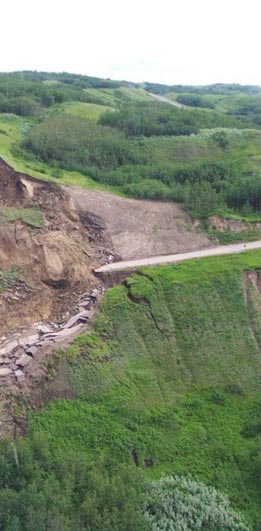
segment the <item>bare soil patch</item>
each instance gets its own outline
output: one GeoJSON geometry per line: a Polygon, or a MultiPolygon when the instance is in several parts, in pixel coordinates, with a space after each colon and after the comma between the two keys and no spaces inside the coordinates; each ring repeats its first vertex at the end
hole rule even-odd
{"type": "Polygon", "coordinates": [[[99,265],[108,262],[108,258],[113,252],[109,242],[105,241],[102,229],[84,223],[78,215],[71,210],[70,199],[67,193],[54,183],[44,182],[16,172],[0,159],[0,208],[12,207],[16,209],[40,209],[45,222],[41,228],[32,227],[19,218],[11,221],[1,216],[0,221],[0,270],[5,271],[15,268],[20,272],[22,282],[0,293],[0,338],[14,330],[36,321],[61,320],[73,305],[79,294],[90,290],[98,283],[92,270],[99,265]]]}
{"type": "Polygon", "coordinates": [[[179,205],[169,202],[160,202],[143,200],[127,199],[102,191],[90,191],[68,186],[62,188],[70,195],[72,202],[72,207],[81,217],[91,220],[102,227],[106,239],[111,242],[118,256],[125,260],[144,258],[154,256],[202,249],[213,245],[209,239],[195,228],[192,220],[179,205]]]}

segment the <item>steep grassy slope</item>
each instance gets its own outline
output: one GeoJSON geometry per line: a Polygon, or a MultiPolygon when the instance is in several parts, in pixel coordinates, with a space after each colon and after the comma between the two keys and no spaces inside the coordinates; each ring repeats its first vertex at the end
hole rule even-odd
{"type": "Polygon", "coordinates": [[[70,349],[61,356],[59,377],[51,386],[56,393],[64,387],[76,396],[75,400],[62,399],[49,403],[38,413],[30,416],[29,433],[47,433],[52,446],[66,452],[72,448],[85,452],[89,459],[96,461],[101,455],[112,469],[119,462],[131,462],[131,453],[134,448],[143,469],[145,460],[154,466],[144,469],[144,473],[158,478],[163,472],[186,474],[216,486],[229,495],[235,507],[243,509],[254,525],[255,531],[261,530],[260,495],[260,476],[256,468],[260,430],[261,320],[260,276],[261,252],[255,252],[238,256],[200,260],[175,266],[144,270],[107,292],[93,331],[78,338],[70,349]]]}

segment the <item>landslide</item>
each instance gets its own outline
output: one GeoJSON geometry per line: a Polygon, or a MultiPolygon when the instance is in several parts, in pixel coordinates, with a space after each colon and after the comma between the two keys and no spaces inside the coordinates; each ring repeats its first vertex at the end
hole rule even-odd
{"type": "Polygon", "coordinates": [[[35,321],[61,321],[72,307],[80,293],[87,292],[99,283],[92,271],[101,264],[122,259],[132,259],[199,249],[211,245],[210,240],[195,228],[191,219],[177,204],[168,202],[142,201],[127,199],[106,192],[85,190],[70,186],[60,186],[54,183],[39,180],[17,172],[0,159],[0,340],[15,329],[24,327],[35,321]],[[15,280],[1,290],[1,272],[12,277],[15,271],[15,280]],[[37,214],[43,221],[37,225],[30,223],[27,215],[30,211],[37,214]]]}
{"type": "Polygon", "coordinates": [[[1,289],[1,274],[0,277],[0,339],[18,327],[22,327],[34,321],[55,320],[62,319],[79,294],[95,286],[97,281],[93,274],[93,270],[98,264],[107,262],[113,251],[111,244],[104,239],[101,227],[83,224],[76,212],[72,211],[68,194],[54,183],[43,182],[16,172],[0,158],[0,273],[11,278],[13,273],[16,280],[1,289]],[[25,214],[34,211],[43,222],[35,226],[26,220],[25,214]]]}
{"type": "Polygon", "coordinates": [[[83,219],[103,224],[105,237],[112,242],[117,254],[124,260],[144,258],[160,255],[197,250],[213,245],[208,238],[199,232],[194,225],[189,215],[178,205],[172,202],[127,199],[102,191],[84,190],[74,187],[68,186],[62,188],[67,192],[71,199],[75,209],[83,219]]]}

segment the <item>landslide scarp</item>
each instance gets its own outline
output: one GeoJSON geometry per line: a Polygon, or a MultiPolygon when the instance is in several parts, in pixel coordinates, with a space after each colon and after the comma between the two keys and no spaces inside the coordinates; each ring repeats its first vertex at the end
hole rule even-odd
{"type": "Polygon", "coordinates": [[[100,263],[106,262],[109,255],[114,253],[109,241],[104,239],[102,228],[83,223],[76,211],[72,209],[70,199],[64,190],[54,183],[40,181],[15,171],[2,160],[0,160],[0,271],[5,282],[0,280],[0,337],[9,333],[14,329],[39,320],[59,320],[73,303],[78,294],[88,289],[97,283],[92,271],[100,263]]]}

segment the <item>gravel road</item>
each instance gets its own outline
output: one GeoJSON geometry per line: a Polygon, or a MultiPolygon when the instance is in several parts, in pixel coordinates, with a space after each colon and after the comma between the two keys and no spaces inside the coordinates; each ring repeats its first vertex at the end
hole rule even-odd
{"type": "Polygon", "coordinates": [[[144,259],[117,262],[103,266],[95,270],[96,273],[107,273],[128,270],[134,270],[142,266],[152,266],[166,264],[171,264],[193,259],[230,254],[240,253],[246,251],[257,249],[261,249],[261,240],[253,242],[234,244],[196,251],[176,254],[159,256],[152,257],[144,259]]]}

